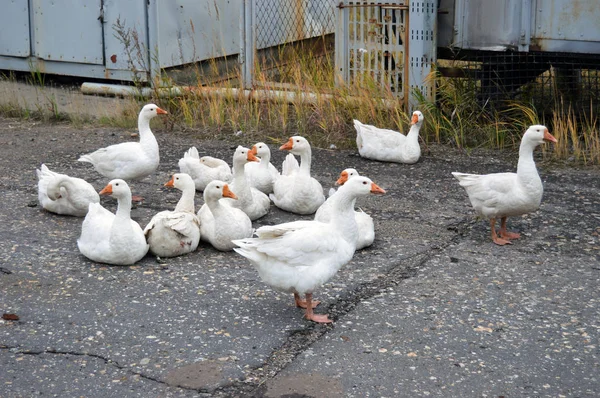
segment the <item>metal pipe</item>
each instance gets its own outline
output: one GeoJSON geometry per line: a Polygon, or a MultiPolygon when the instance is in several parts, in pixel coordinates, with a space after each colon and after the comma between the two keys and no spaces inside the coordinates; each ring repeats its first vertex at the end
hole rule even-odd
{"type": "MultiPolygon", "coordinates": [[[[301,92],[274,90],[250,90],[234,88],[223,88],[207,87],[185,86],[161,87],[154,88],[148,87],[137,88],[132,86],[84,82],[81,87],[81,93],[89,95],[101,95],[131,97],[140,96],[145,98],[155,96],[160,98],[181,96],[187,94],[193,94],[208,98],[218,97],[223,98],[233,98],[242,97],[248,99],[260,101],[268,101],[284,103],[307,103],[317,105],[321,99],[332,100],[341,98],[330,94],[318,94],[307,92],[301,92]]],[[[342,99],[347,105],[358,106],[362,104],[361,98],[347,96],[342,99]]],[[[380,105],[387,108],[394,108],[399,106],[398,101],[392,101],[381,98],[380,105]]]]}

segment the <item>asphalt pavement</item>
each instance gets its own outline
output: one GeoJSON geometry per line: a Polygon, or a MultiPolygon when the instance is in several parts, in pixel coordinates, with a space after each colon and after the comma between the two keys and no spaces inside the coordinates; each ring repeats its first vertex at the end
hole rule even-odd
{"type": "MultiPolygon", "coordinates": [[[[99,191],[108,181],[87,164],[75,161],[80,155],[104,146],[133,139],[134,131],[105,128],[73,128],[66,125],[0,118],[0,312],[19,316],[19,320],[0,320],[0,397],[54,396],[59,397],[464,397],[591,397],[600,395],[600,293],[600,168],[551,163],[538,150],[535,155],[546,191],[539,211],[509,220],[509,228],[523,234],[513,245],[501,247],[490,242],[488,222],[476,219],[465,192],[449,172],[482,173],[515,170],[518,151],[463,151],[431,145],[415,165],[381,163],[359,158],[356,151],[313,149],[313,174],[327,190],[344,168],[353,167],[388,191],[384,196],[371,196],[357,204],[375,219],[376,239],[373,246],[356,253],[353,260],[314,295],[322,302],[316,312],[331,314],[333,325],[318,325],[305,320],[290,295],[279,293],[265,285],[247,260],[233,252],[221,253],[202,243],[196,253],[159,262],[149,254],[134,266],[109,266],[88,261],[76,248],[82,219],[45,213],[37,202],[36,168],[43,162],[52,170],[86,179],[99,191]]],[[[161,162],[157,173],[129,185],[146,200],[132,210],[132,217],[144,226],[156,212],[174,208],[180,194],[162,186],[177,169],[177,161],[192,144],[201,152],[230,161],[236,144],[251,145],[242,134],[223,141],[208,140],[203,132],[166,132],[159,121],[151,124],[160,146],[161,162]]],[[[272,208],[268,215],[254,222],[255,227],[304,218],[272,208]]],[[[271,143],[273,162],[279,168],[286,153],[276,150],[281,143],[271,143]]],[[[117,205],[113,198],[102,198],[102,203],[113,211],[117,205]]],[[[198,193],[196,208],[204,202],[198,193]]]]}

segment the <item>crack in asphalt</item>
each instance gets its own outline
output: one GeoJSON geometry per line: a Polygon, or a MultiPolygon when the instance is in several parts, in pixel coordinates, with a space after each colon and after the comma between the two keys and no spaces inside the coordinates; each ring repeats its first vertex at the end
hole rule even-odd
{"type": "Polygon", "coordinates": [[[90,357],[102,360],[108,365],[113,366],[130,374],[151,381],[171,387],[201,392],[201,390],[177,385],[170,384],[154,377],[135,371],[111,359],[98,354],[72,351],[63,351],[54,349],[40,350],[39,351],[27,350],[20,346],[11,346],[1,345],[0,350],[11,350],[17,354],[38,356],[37,355],[49,354],[69,356],[67,355],[76,356],[90,357]]]}
{"type": "MultiPolygon", "coordinates": [[[[470,216],[454,221],[446,225],[447,230],[456,232],[454,236],[445,243],[432,245],[422,251],[400,259],[396,264],[389,268],[385,274],[378,277],[374,280],[360,284],[328,307],[327,312],[332,320],[335,321],[352,311],[361,303],[385,291],[390,287],[399,285],[402,281],[415,276],[418,270],[434,256],[444,251],[448,246],[459,242],[474,223],[470,216]]],[[[335,329],[333,324],[313,324],[303,329],[293,331],[281,347],[273,351],[263,364],[250,371],[244,380],[234,382],[217,388],[212,394],[216,397],[263,397],[265,392],[265,383],[273,378],[289,365],[297,357],[325,335],[335,329]]]]}

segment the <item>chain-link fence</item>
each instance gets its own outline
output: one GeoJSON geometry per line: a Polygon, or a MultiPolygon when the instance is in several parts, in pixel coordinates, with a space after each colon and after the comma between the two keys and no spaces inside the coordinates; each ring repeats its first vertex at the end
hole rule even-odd
{"type": "Polygon", "coordinates": [[[600,111],[600,54],[582,54],[551,52],[477,51],[463,52],[455,56],[441,48],[444,59],[458,60],[454,68],[442,68],[443,72],[449,76],[475,79],[478,99],[482,103],[488,103],[492,106],[502,105],[509,101],[515,100],[533,105],[539,114],[549,114],[556,106],[586,110],[600,111]]]}
{"type": "Polygon", "coordinates": [[[256,31],[256,46],[258,50],[333,33],[335,29],[335,13],[337,0],[254,0],[256,31]]]}
{"type": "Polygon", "coordinates": [[[293,60],[301,60],[318,59],[328,53],[333,54],[334,48],[334,37],[337,0],[248,0],[245,11],[245,18],[251,20],[250,28],[246,27],[245,59],[246,67],[244,74],[245,86],[248,87],[263,83],[267,80],[271,82],[285,82],[286,70],[291,69],[293,60]],[[262,76],[256,75],[259,70],[262,76]]]}

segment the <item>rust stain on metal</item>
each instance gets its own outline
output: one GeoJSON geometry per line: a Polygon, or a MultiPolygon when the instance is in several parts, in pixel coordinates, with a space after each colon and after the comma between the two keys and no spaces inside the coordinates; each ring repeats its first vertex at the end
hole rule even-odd
{"type": "Polygon", "coordinates": [[[110,59],[112,63],[116,63],[117,61],[117,56],[118,55],[115,54],[111,55],[110,59]]]}

